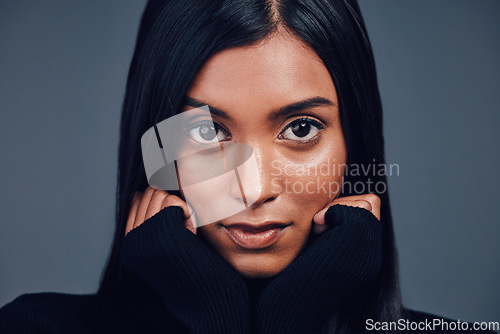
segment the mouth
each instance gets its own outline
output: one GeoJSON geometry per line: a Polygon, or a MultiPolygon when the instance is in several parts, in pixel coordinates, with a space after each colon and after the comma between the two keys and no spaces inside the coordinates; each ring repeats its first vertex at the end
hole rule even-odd
{"type": "Polygon", "coordinates": [[[269,247],[277,242],[287,227],[293,223],[290,223],[267,222],[263,224],[257,224],[237,223],[229,225],[222,225],[229,238],[237,245],[246,249],[261,249],[269,247]]]}

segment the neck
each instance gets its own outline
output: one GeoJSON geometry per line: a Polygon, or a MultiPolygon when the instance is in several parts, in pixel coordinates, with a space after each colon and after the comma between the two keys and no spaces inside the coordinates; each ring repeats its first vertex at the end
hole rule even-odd
{"type": "Polygon", "coordinates": [[[266,278],[254,278],[244,277],[244,279],[248,289],[250,305],[255,306],[261,293],[265,288],[271,281],[274,277],[266,278]]]}
{"type": "Polygon", "coordinates": [[[265,288],[270,282],[274,277],[266,278],[254,278],[244,277],[244,279],[248,289],[249,300],[250,306],[250,322],[252,327],[251,329],[251,333],[257,333],[257,328],[256,309],[259,298],[262,292],[265,288]]]}

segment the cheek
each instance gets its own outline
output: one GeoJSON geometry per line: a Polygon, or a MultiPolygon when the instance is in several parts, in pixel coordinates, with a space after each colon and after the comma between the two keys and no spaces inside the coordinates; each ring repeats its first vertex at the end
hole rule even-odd
{"type": "MultiPolygon", "coordinates": [[[[306,244],[311,232],[313,216],[336,197],[341,190],[346,159],[343,138],[340,132],[333,132],[341,135],[325,136],[324,141],[314,149],[303,151],[294,151],[280,152],[275,156],[270,169],[266,171],[272,177],[268,179],[272,184],[273,191],[279,194],[276,200],[267,204],[275,212],[288,212],[287,217],[293,219],[293,224],[290,228],[276,244],[264,250],[249,251],[240,248],[229,239],[224,228],[216,223],[199,227],[199,235],[204,239],[229,263],[244,276],[251,277],[268,277],[276,275],[295,259],[306,244]]],[[[210,196],[202,200],[212,203],[208,208],[213,209],[219,200],[221,196],[210,196]]],[[[192,192],[197,196],[208,196],[206,191],[192,192]]]]}
{"type": "Polygon", "coordinates": [[[288,209],[294,211],[302,217],[301,221],[310,221],[314,214],[336,198],[342,189],[343,177],[345,169],[346,155],[342,136],[335,137],[331,136],[325,140],[323,145],[317,149],[307,154],[292,156],[290,154],[281,158],[279,162],[274,162],[274,171],[273,184],[275,191],[279,191],[281,196],[287,200],[283,201],[289,206],[288,209]]]}

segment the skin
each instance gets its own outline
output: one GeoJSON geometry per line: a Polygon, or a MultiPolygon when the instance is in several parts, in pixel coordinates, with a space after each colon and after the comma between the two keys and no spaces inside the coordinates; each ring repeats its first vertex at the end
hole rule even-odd
{"type": "MultiPolygon", "coordinates": [[[[323,233],[326,229],[324,214],[330,205],[341,204],[368,209],[380,220],[380,199],[375,195],[371,194],[337,198],[339,192],[321,191],[315,186],[322,183],[342,185],[342,173],[315,173],[312,167],[329,163],[336,172],[338,164],[346,164],[346,149],[339,116],[338,103],[335,87],[328,71],[313,50],[296,38],[281,31],[254,45],[227,49],[213,56],[198,73],[187,93],[188,96],[225,111],[229,118],[213,116],[213,120],[221,127],[221,138],[230,142],[245,143],[252,146],[257,168],[256,179],[245,184],[246,195],[255,202],[247,209],[214,223],[198,227],[193,208],[179,197],[148,187],[143,193],[137,192],[133,199],[126,229],[126,234],[165,207],[176,205],[184,209],[186,228],[205,239],[215,250],[241,274],[248,277],[273,277],[291,263],[305,246],[311,233],[323,233]],[[235,222],[260,223],[266,221],[277,221],[290,224],[275,244],[262,249],[246,249],[235,244],[227,235],[224,226],[235,222]],[[333,103],[321,104],[268,120],[269,115],[280,108],[315,97],[321,97],[333,103]],[[289,124],[306,117],[306,126],[302,133],[293,131],[289,124]],[[313,191],[304,190],[307,183],[313,191]]],[[[198,203],[201,199],[190,199],[190,203],[198,203]]]]}

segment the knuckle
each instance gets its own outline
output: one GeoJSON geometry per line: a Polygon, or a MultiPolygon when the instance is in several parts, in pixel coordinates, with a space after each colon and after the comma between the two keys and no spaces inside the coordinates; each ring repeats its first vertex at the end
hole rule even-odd
{"type": "Polygon", "coordinates": [[[152,199],[156,199],[166,197],[164,196],[168,196],[168,195],[165,191],[157,189],[155,189],[154,193],[152,195],[152,199]]]}
{"type": "Polygon", "coordinates": [[[151,191],[154,191],[154,194],[158,194],[164,196],[169,196],[170,194],[165,190],[158,188],[154,188],[150,186],[147,187],[153,190],[151,191]]]}
{"type": "Polygon", "coordinates": [[[167,195],[163,201],[163,206],[181,206],[182,204],[182,200],[178,197],[174,195],[167,195]]]}
{"type": "Polygon", "coordinates": [[[357,206],[368,210],[371,211],[372,207],[371,203],[367,200],[364,200],[362,199],[357,201],[357,206]]]}
{"type": "Polygon", "coordinates": [[[366,195],[366,200],[370,202],[372,206],[377,207],[381,206],[380,205],[381,200],[380,199],[378,196],[372,193],[366,195]]]}

